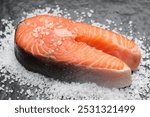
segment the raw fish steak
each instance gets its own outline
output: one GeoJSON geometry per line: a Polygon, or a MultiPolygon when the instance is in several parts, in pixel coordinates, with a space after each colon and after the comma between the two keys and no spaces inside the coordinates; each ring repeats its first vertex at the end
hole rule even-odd
{"type": "Polygon", "coordinates": [[[15,52],[17,59],[29,70],[43,74],[50,77],[56,78],[60,80],[65,81],[89,82],[93,82],[99,85],[106,87],[116,87],[118,88],[128,86],[132,83],[131,75],[131,71],[136,69],[140,63],[141,55],[140,50],[136,44],[132,41],[121,35],[111,31],[98,27],[93,26],[89,24],[78,22],[60,17],[56,16],[43,15],[39,15],[25,20],[19,25],[16,31],[15,40],[16,43],[15,52]]]}

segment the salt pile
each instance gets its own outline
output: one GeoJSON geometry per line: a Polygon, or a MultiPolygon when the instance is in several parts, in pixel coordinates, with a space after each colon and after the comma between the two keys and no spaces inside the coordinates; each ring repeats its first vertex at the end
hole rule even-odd
{"type": "Polygon", "coordinates": [[[132,21],[130,21],[128,25],[129,27],[129,35],[126,35],[121,27],[122,23],[118,24],[111,20],[107,18],[105,25],[95,21],[92,17],[94,10],[90,9],[85,10],[88,12],[82,12],[74,11],[72,15],[67,9],[62,10],[57,4],[56,9],[52,9],[48,7],[44,9],[37,9],[30,13],[26,12],[23,12],[23,17],[19,20],[21,21],[29,17],[41,14],[47,14],[61,16],[68,18],[72,18],[73,15],[76,21],[83,21],[88,18],[91,21],[87,22],[98,27],[100,26],[104,28],[111,29],[113,24],[113,31],[118,32],[128,37],[133,38],[136,43],[138,44],[141,49],[142,57],[141,63],[137,71],[134,72],[132,76],[133,78],[133,82],[131,86],[126,88],[120,89],[111,89],[100,87],[93,83],[69,83],[57,81],[51,78],[48,78],[42,75],[28,71],[22,66],[19,63],[16,59],[14,53],[14,42],[15,26],[13,26],[13,21],[6,19],[1,20],[2,24],[5,25],[5,31],[0,30],[0,82],[0,89],[1,99],[5,98],[6,99],[150,99],[150,59],[149,61],[150,55],[150,47],[143,44],[146,37],[138,32],[135,35],[132,30],[132,21]]]}

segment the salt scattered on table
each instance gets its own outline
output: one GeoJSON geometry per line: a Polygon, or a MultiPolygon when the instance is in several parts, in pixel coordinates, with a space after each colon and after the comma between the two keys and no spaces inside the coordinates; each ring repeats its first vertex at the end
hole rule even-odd
{"type": "MultiPolygon", "coordinates": [[[[16,89],[9,90],[9,87],[6,91],[6,87],[8,87],[6,82],[11,81],[9,85],[11,86],[12,83],[16,82],[18,83],[20,87],[26,86],[29,88],[27,89],[22,89],[18,92],[22,95],[26,92],[25,94],[28,98],[32,97],[36,97],[33,99],[150,99],[150,94],[145,93],[149,91],[150,83],[150,68],[148,68],[150,65],[150,59],[149,61],[150,53],[150,48],[146,46],[143,44],[147,37],[138,32],[137,31],[136,37],[133,37],[134,41],[138,44],[141,49],[142,57],[141,63],[137,71],[134,72],[132,76],[133,80],[133,82],[131,86],[126,88],[120,89],[111,89],[100,87],[93,83],[70,83],[62,82],[52,79],[50,79],[42,75],[28,71],[22,66],[20,64],[16,59],[14,53],[14,40],[15,28],[13,25],[13,21],[8,20],[6,19],[2,19],[2,24],[6,24],[5,31],[0,31],[0,35],[5,35],[2,40],[0,40],[1,45],[0,48],[0,76],[3,76],[2,84],[3,83],[0,87],[0,90],[5,90],[5,91],[6,93],[11,92],[15,92],[16,89]],[[6,73],[9,72],[9,74],[6,73]]],[[[54,9],[48,7],[44,9],[37,9],[30,13],[26,12],[23,13],[24,16],[20,19],[21,21],[25,19],[26,18],[40,14],[45,14],[51,12],[50,15],[64,16],[71,19],[71,15],[67,9],[63,10],[57,5],[56,8],[52,8],[54,9]]],[[[90,17],[90,22],[91,24],[99,27],[100,26],[109,29],[111,24],[115,24],[114,31],[123,31],[114,21],[106,20],[108,23],[108,25],[101,24],[90,17]]],[[[85,17],[88,17],[94,14],[94,10],[90,9],[89,9],[88,13],[92,13],[90,15],[85,13],[83,17],[79,11],[74,11],[75,14],[77,18],[76,20],[79,21],[84,21],[85,17]]],[[[129,22],[130,33],[133,33],[131,25],[133,21],[129,22]]],[[[19,96],[17,96],[17,99],[19,99],[19,96]]],[[[127,36],[129,35],[124,35],[127,36]]]]}

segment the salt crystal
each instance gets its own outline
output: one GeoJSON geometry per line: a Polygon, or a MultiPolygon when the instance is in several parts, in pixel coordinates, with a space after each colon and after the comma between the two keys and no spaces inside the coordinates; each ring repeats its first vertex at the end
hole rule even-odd
{"type": "Polygon", "coordinates": [[[131,26],[133,22],[131,21],[129,21],[130,26],[131,26]]]}
{"type": "Polygon", "coordinates": [[[49,28],[53,27],[53,23],[50,23],[45,26],[48,28],[49,28]]]}
{"type": "Polygon", "coordinates": [[[42,40],[40,40],[40,44],[43,45],[44,43],[44,41],[42,40]]]}
{"type": "Polygon", "coordinates": [[[24,89],[21,89],[20,93],[22,94],[24,91],[24,89]]]}
{"type": "Polygon", "coordinates": [[[31,90],[28,89],[26,92],[30,95],[31,94],[31,90]]]}
{"type": "Polygon", "coordinates": [[[52,54],[54,51],[55,50],[51,50],[52,54]]]}
{"type": "Polygon", "coordinates": [[[49,32],[45,32],[46,35],[49,35],[49,32]]]}
{"type": "Polygon", "coordinates": [[[0,89],[0,90],[4,90],[1,86],[0,89]]]}
{"type": "Polygon", "coordinates": [[[59,45],[63,44],[61,43],[63,42],[59,40],[57,43],[59,45]]]}
{"type": "Polygon", "coordinates": [[[88,12],[87,13],[88,17],[91,17],[92,15],[92,13],[88,12]]]}
{"type": "Polygon", "coordinates": [[[119,30],[122,31],[122,28],[120,26],[119,30]]]}
{"type": "Polygon", "coordinates": [[[91,11],[89,12],[94,13],[94,10],[92,9],[89,10],[91,11]]]}
{"type": "Polygon", "coordinates": [[[66,38],[62,38],[62,40],[66,40],[66,38]]]}
{"type": "Polygon", "coordinates": [[[48,53],[49,55],[53,53],[52,52],[51,50],[48,50],[48,53]]]}
{"type": "Polygon", "coordinates": [[[33,33],[32,35],[37,38],[38,37],[38,33],[33,33]]]}
{"type": "Polygon", "coordinates": [[[42,36],[44,34],[46,33],[43,31],[41,31],[42,36]]]}
{"type": "Polygon", "coordinates": [[[107,24],[111,24],[113,22],[111,20],[107,19],[105,20],[109,23],[107,24]]]}
{"type": "Polygon", "coordinates": [[[0,33],[1,36],[3,34],[1,30],[0,33]]]}

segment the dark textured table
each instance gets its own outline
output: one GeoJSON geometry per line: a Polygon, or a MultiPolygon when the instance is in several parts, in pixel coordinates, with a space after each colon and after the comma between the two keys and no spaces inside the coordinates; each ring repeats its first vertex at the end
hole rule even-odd
{"type": "Polygon", "coordinates": [[[7,38],[14,39],[14,34],[11,35],[16,27],[19,23],[28,13],[30,14],[37,9],[41,9],[50,8],[49,13],[53,12],[53,14],[60,11],[61,16],[69,17],[75,20],[78,20],[93,24],[93,22],[99,22],[104,25],[109,29],[114,30],[124,35],[129,36],[134,39],[135,37],[142,50],[142,63],[137,71],[135,71],[134,76],[140,80],[141,81],[137,81],[138,79],[134,79],[133,86],[122,89],[107,89],[99,87],[94,84],[64,83],[57,81],[53,79],[46,78],[37,74],[26,76],[31,77],[30,80],[24,75],[21,76],[20,74],[32,74],[27,71],[19,66],[20,64],[15,61],[15,57],[9,55],[9,57],[13,58],[12,65],[17,66],[16,70],[21,69],[25,70],[17,73],[11,70],[12,67],[9,59],[5,53],[6,61],[0,54],[0,99],[150,99],[150,84],[149,86],[150,79],[150,75],[148,74],[150,71],[150,60],[149,62],[150,54],[150,40],[150,1],[146,0],[132,0],[134,1],[126,0],[0,0],[0,37],[0,47],[1,52],[6,52],[4,48],[14,48],[12,47],[5,47],[6,43],[10,44],[9,39],[4,45],[3,41],[7,38]],[[35,85],[36,77],[38,77],[36,85],[35,85]],[[135,82],[135,86],[134,81],[139,83],[139,87],[135,82]],[[15,27],[10,32],[10,28],[15,27]],[[35,77],[34,81],[32,81],[33,76],[35,77]],[[43,82],[43,84],[40,83],[43,82]],[[107,94],[110,93],[110,95],[107,94]]]}

